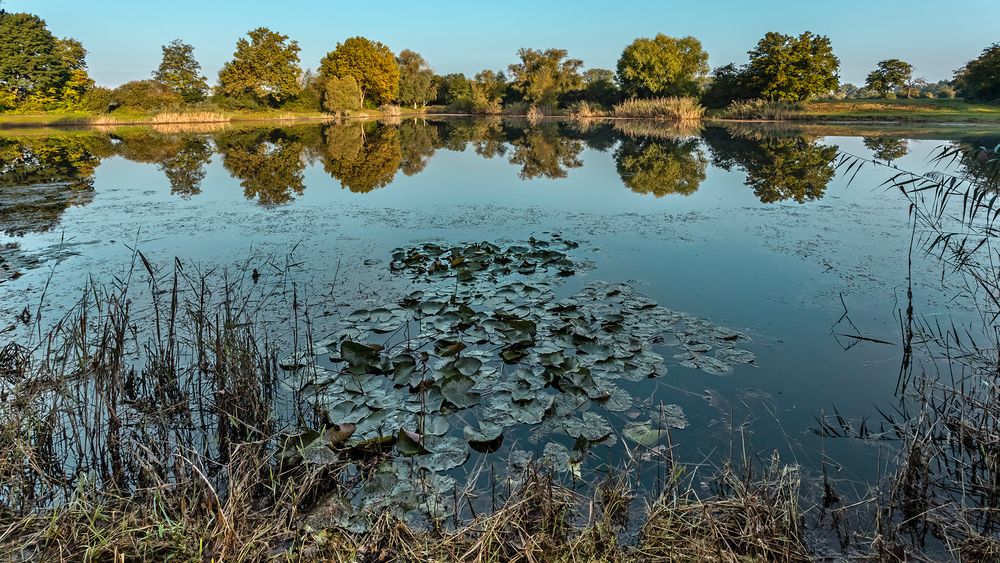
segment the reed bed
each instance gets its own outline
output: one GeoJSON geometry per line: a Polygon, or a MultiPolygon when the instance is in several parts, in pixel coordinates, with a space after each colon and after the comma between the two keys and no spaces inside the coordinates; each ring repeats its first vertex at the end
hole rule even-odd
{"type": "Polygon", "coordinates": [[[142,123],[142,124],[163,125],[213,123],[227,123],[232,120],[229,115],[216,112],[164,112],[148,117],[119,117],[111,115],[104,115],[92,118],[89,124],[99,126],[112,126],[142,123]]]}
{"type": "Polygon", "coordinates": [[[614,106],[613,113],[614,117],[653,119],[658,119],[676,121],[693,121],[702,119],[706,110],[696,99],[689,97],[668,97],[664,98],[638,99],[627,100],[614,106]]]}
{"type": "Polygon", "coordinates": [[[769,100],[755,99],[734,101],[722,112],[721,116],[726,119],[781,121],[794,119],[801,116],[804,108],[801,104],[769,100]]]}

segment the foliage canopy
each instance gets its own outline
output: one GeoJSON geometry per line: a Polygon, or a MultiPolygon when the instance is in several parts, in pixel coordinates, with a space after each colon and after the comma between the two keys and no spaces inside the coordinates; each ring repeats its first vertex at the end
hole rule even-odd
{"type": "Polygon", "coordinates": [[[963,97],[973,100],[991,102],[1000,100],[1000,43],[996,43],[982,51],[981,55],[955,72],[955,82],[963,97]]]}
{"type": "Polygon", "coordinates": [[[703,49],[699,40],[690,36],[675,38],[659,33],[653,38],[639,38],[625,48],[617,64],[617,77],[622,89],[626,95],[634,97],[679,96],[693,96],[699,93],[708,73],[708,55],[703,49]]]}
{"type": "Polygon", "coordinates": [[[362,37],[352,37],[337,45],[335,49],[322,58],[319,71],[322,77],[327,78],[334,76],[341,77],[352,76],[361,90],[361,103],[368,101],[375,105],[390,103],[398,98],[400,83],[400,69],[392,52],[385,44],[362,37]]]}
{"type": "Polygon", "coordinates": [[[555,106],[560,95],[575,90],[582,88],[582,79],[578,70],[584,65],[581,60],[567,58],[568,52],[562,49],[550,49],[543,51],[522,48],[517,52],[521,62],[509,66],[512,80],[511,85],[514,91],[521,95],[526,102],[532,105],[555,106]]]}
{"type": "Polygon", "coordinates": [[[222,94],[235,97],[248,96],[265,105],[276,106],[298,95],[301,89],[299,78],[301,71],[298,65],[300,49],[297,42],[282,34],[272,31],[264,26],[250,31],[247,38],[239,38],[233,59],[225,64],[219,74],[219,87],[222,94]]]}
{"type": "Polygon", "coordinates": [[[913,66],[908,63],[899,59],[887,59],[877,63],[876,69],[869,73],[866,79],[866,86],[868,89],[883,95],[896,89],[905,87],[911,81],[913,66]]]}
{"type": "Polygon", "coordinates": [[[434,74],[422,56],[412,50],[403,49],[397,58],[400,73],[399,86],[399,100],[401,104],[414,107],[424,106],[437,96],[437,87],[434,81],[434,74]]]}
{"type": "Polygon", "coordinates": [[[746,69],[748,81],[759,91],[760,97],[772,100],[791,101],[802,101],[838,89],[839,60],[833,53],[831,43],[828,37],[805,32],[797,37],[769,31],[758,43],[755,49],[749,51],[750,61],[746,69]]]}
{"type": "Polygon", "coordinates": [[[154,79],[164,83],[172,88],[187,102],[197,102],[203,100],[206,96],[208,89],[207,78],[201,75],[201,66],[194,57],[194,49],[192,45],[183,42],[178,38],[166,45],[162,46],[162,59],[158,68],[152,73],[154,79]]]}

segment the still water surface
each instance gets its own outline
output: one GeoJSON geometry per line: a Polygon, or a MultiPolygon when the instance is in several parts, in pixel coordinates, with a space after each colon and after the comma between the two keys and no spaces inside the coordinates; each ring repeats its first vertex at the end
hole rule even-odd
{"type": "MultiPolygon", "coordinates": [[[[679,404],[689,423],[671,435],[677,457],[686,463],[715,462],[741,448],[767,458],[774,451],[814,472],[825,454],[841,478],[865,481],[877,471],[873,446],[818,437],[815,417],[834,411],[856,420],[893,401],[901,357],[899,346],[857,341],[845,335],[858,332],[840,319],[848,308],[851,320],[865,337],[898,343],[900,309],[904,306],[911,232],[906,199],[879,186],[892,171],[866,167],[850,182],[836,170],[837,154],[849,153],[923,171],[934,148],[949,142],[976,142],[978,132],[962,129],[900,131],[883,129],[731,127],[679,130],[635,122],[581,124],[553,122],[442,119],[435,121],[244,127],[199,132],[140,129],[5,132],[0,137],[0,247],[7,270],[0,274],[0,329],[9,326],[8,335],[28,339],[32,331],[17,317],[44,299],[43,317],[52,320],[75,303],[89,279],[107,281],[127,270],[137,247],[154,263],[169,264],[175,259],[238,271],[281,263],[304,296],[340,313],[315,320],[317,334],[334,330],[337,318],[355,308],[393,302],[415,289],[409,278],[390,271],[393,249],[432,242],[445,246],[472,241],[506,244],[557,236],[580,244],[570,255],[581,267],[552,288],[562,298],[593,282],[626,283],[668,310],[684,312],[750,336],[741,346],[756,357],[722,375],[695,369],[665,352],[665,374],[626,386],[638,404],[679,404]]],[[[964,319],[935,260],[918,253],[914,258],[914,305],[921,315],[964,319]]],[[[592,450],[591,467],[626,455],[621,442],[605,451],[592,450]]],[[[528,431],[503,446],[541,451],[546,441],[532,442],[528,431]]],[[[611,418],[617,430],[629,420],[611,418]]]]}

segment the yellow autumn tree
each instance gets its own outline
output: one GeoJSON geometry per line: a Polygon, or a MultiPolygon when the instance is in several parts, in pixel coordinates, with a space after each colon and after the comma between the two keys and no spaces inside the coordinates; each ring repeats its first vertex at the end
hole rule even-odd
{"type": "Polygon", "coordinates": [[[376,106],[395,101],[399,94],[400,70],[393,53],[385,44],[362,37],[352,37],[337,45],[335,49],[322,58],[319,70],[320,75],[325,79],[336,77],[343,78],[349,76],[356,81],[360,89],[360,101],[362,105],[367,101],[376,106]]]}

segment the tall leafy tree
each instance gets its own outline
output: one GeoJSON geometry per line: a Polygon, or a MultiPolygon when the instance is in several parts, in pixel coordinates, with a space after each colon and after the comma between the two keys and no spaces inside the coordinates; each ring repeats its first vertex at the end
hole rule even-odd
{"type": "Polygon", "coordinates": [[[250,96],[260,103],[275,107],[299,94],[301,88],[299,77],[301,71],[298,65],[300,48],[295,40],[289,41],[289,37],[266,28],[262,27],[248,32],[248,38],[242,38],[238,40],[233,59],[225,64],[219,74],[219,88],[224,95],[236,97],[250,96]]]}
{"type": "Polygon", "coordinates": [[[595,68],[586,70],[582,75],[583,83],[582,98],[587,101],[603,105],[609,107],[618,101],[620,92],[618,87],[615,82],[615,75],[613,71],[607,69],[595,68]]]}
{"type": "MultiPolygon", "coordinates": [[[[42,95],[59,91],[69,78],[70,68],[66,65],[68,43],[61,46],[59,41],[47,28],[44,20],[32,14],[20,13],[9,13],[0,11],[0,103],[19,104],[33,94],[42,95]]],[[[83,47],[76,41],[72,46],[83,47]]]]}
{"type": "Polygon", "coordinates": [[[996,43],[982,51],[980,56],[966,64],[955,72],[955,84],[963,97],[973,100],[982,101],[1000,101],[1000,43],[996,43]]]}
{"type": "Polygon", "coordinates": [[[552,106],[556,105],[559,95],[582,88],[582,80],[579,71],[583,64],[582,60],[567,58],[568,52],[562,49],[550,49],[543,51],[522,48],[517,52],[521,62],[509,66],[513,89],[522,96],[526,102],[533,105],[552,106]]]}
{"type": "Polygon", "coordinates": [[[461,73],[452,73],[439,78],[438,82],[437,101],[444,105],[452,105],[471,98],[472,93],[470,83],[467,77],[461,73]]]}
{"type": "Polygon", "coordinates": [[[405,49],[399,53],[397,60],[400,72],[399,89],[399,99],[402,104],[414,107],[424,106],[437,96],[437,88],[434,82],[434,74],[421,55],[413,51],[405,49]]]}
{"type": "Polygon", "coordinates": [[[763,98],[786,101],[802,101],[837,89],[839,82],[839,60],[833,53],[831,43],[828,37],[805,32],[797,37],[769,32],[758,43],[755,49],[749,51],[750,61],[746,69],[749,81],[763,98]]]}
{"type": "Polygon", "coordinates": [[[866,79],[866,88],[883,95],[896,89],[905,87],[912,78],[912,72],[913,68],[911,64],[899,59],[887,59],[877,63],[876,69],[869,73],[866,79]]]}
{"type": "Polygon", "coordinates": [[[332,76],[343,77],[350,76],[354,78],[361,90],[361,104],[367,101],[377,105],[393,102],[399,96],[400,76],[400,69],[392,52],[385,44],[362,37],[352,37],[337,45],[335,49],[322,58],[319,71],[321,76],[328,78],[332,76]]]}
{"type": "Polygon", "coordinates": [[[639,38],[625,48],[617,64],[617,78],[625,94],[635,97],[668,96],[696,96],[705,82],[709,70],[708,57],[699,40],[690,36],[675,38],[659,33],[653,38],[639,38]]]}
{"type": "Polygon", "coordinates": [[[757,86],[750,79],[746,67],[738,67],[732,63],[713,69],[710,80],[702,95],[702,103],[709,107],[718,108],[727,106],[735,100],[752,99],[760,96],[760,92],[756,90],[757,86]]]}
{"type": "Polygon", "coordinates": [[[470,89],[469,107],[474,113],[497,114],[501,111],[502,98],[507,88],[507,81],[505,76],[502,72],[498,73],[487,69],[476,74],[473,80],[469,83],[470,89]]]}
{"type": "Polygon", "coordinates": [[[204,99],[208,90],[207,78],[201,75],[201,66],[195,58],[193,46],[183,42],[179,39],[175,39],[167,45],[162,46],[162,59],[158,69],[153,72],[153,78],[168,85],[181,95],[185,102],[197,102],[204,99]]]}

